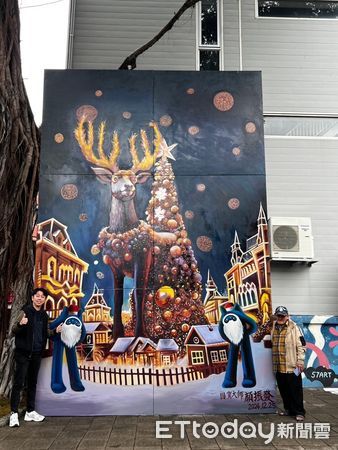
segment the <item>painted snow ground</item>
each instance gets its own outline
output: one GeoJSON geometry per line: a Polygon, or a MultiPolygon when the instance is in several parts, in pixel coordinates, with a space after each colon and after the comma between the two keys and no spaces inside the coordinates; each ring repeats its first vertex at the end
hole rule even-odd
{"type": "Polygon", "coordinates": [[[151,385],[135,386],[122,386],[98,384],[93,382],[83,381],[86,390],[82,392],[74,392],[69,387],[69,381],[66,364],[64,364],[63,370],[64,382],[68,390],[61,394],[54,394],[50,388],[51,358],[47,358],[42,361],[37,391],[37,408],[40,413],[53,416],[120,415],[189,414],[262,413],[275,412],[275,408],[249,409],[248,403],[238,399],[221,399],[221,393],[236,392],[240,391],[245,393],[270,390],[275,401],[275,380],[272,372],[271,357],[271,350],[265,349],[262,343],[253,343],[252,347],[255,364],[257,384],[253,389],[241,388],[242,370],[241,361],[239,361],[237,376],[238,384],[236,388],[228,389],[222,389],[224,374],[212,375],[205,379],[171,386],[155,387],[151,385]]]}

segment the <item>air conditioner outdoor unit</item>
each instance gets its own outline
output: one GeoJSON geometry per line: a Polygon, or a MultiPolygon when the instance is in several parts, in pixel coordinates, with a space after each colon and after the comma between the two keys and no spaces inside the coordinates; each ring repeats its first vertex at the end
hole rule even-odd
{"type": "Polygon", "coordinates": [[[314,256],[313,245],[313,240],[311,224],[311,219],[308,217],[270,217],[269,222],[270,243],[271,249],[271,258],[274,260],[308,261],[313,260],[314,256]]]}

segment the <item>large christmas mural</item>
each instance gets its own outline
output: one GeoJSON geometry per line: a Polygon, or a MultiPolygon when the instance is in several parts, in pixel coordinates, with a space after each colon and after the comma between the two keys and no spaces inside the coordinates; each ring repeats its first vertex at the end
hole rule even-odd
{"type": "Polygon", "coordinates": [[[39,222],[37,227],[35,284],[49,290],[46,306],[52,330],[62,324],[62,331],[48,345],[40,374],[37,399],[40,412],[48,415],[189,414],[271,412],[275,410],[274,379],[271,368],[271,350],[266,343],[270,330],[271,298],[266,202],[261,82],[259,72],[199,72],[77,71],[46,71],[40,186],[39,222]]]}

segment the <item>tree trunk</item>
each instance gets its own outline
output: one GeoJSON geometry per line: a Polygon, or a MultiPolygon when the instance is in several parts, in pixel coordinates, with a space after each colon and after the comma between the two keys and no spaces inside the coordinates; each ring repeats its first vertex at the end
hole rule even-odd
{"type": "Polygon", "coordinates": [[[35,216],[38,187],[38,170],[40,139],[39,132],[34,121],[23,82],[21,70],[20,45],[20,26],[18,0],[0,0],[0,212],[0,347],[2,351],[0,362],[0,393],[8,396],[11,386],[11,377],[13,373],[13,339],[10,332],[22,306],[27,302],[32,285],[32,277],[34,260],[33,255],[32,229],[35,216]],[[7,300],[11,293],[14,297],[12,309],[8,309],[7,300]]]}

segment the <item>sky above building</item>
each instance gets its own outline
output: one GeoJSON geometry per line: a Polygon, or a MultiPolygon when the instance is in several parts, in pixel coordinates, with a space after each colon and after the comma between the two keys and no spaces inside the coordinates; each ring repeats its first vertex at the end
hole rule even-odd
{"type": "Polygon", "coordinates": [[[66,68],[68,32],[70,0],[19,0],[21,28],[21,47],[22,71],[25,84],[31,106],[34,114],[35,120],[38,126],[42,123],[42,116],[44,73],[44,69],[62,69],[66,68]]]}

